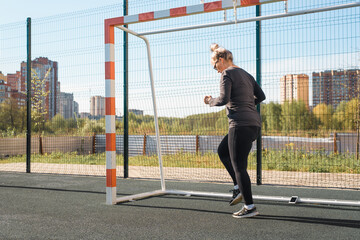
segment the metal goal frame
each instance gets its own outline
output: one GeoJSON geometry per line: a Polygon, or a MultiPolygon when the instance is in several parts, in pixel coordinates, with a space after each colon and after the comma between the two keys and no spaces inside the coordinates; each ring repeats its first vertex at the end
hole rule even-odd
{"type": "MultiPolygon", "coordinates": [[[[287,0],[221,0],[189,6],[125,16],[115,18],[105,19],[104,25],[105,29],[105,96],[106,148],[106,204],[111,205],[156,196],[167,195],[204,196],[209,197],[230,198],[231,194],[180,190],[170,190],[166,189],[164,175],[157,113],[157,109],[152,66],[150,46],[149,42],[145,35],[157,34],[171,32],[235,24],[287,17],[354,7],[360,7],[360,2],[313,9],[290,12],[287,9],[287,0]],[[116,140],[115,117],[115,43],[114,33],[115,28],[119,29],[142,39],[146,45],[152,97],[156,135],[157,151],[159,161],[161,188],[162,189],[118,198],[116,192],[117,181],[116,180],[116,140]],[[266,16],[262,16],[238,20],[236,16],[234,21],[226,21],[199,25],[189,26],[138,33],[124,27],[124,25],[184,16],[209,12],[220,11],[233,8],[235,15],[237,7],[245,7],[265,4],[275,2],[285,2],[285,13],[266,16]]],[[[302,198],[298,196],[291,196],[287,197],[279,196],[264,196],[254,195],[253,198],[260,200],[278,201],[292,203],[309,203],[337,205],[360,206],[360,201],[341,200],[306,198],[302,198]]]]}

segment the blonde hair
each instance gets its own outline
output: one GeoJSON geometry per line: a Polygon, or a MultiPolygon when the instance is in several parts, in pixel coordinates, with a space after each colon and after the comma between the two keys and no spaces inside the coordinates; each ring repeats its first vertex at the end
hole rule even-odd
{"type": "Polygon", "coordinates": [[[219,58],[223,58],[227,61],[229,61],[229,59],[232,63],[233,59],[233,57],[232,52],[224,48],[219,46],[218,44],[214,43],[210,45],[211,53],[212,51],[211,59],[215,61],[219,59],[219,58]]]}

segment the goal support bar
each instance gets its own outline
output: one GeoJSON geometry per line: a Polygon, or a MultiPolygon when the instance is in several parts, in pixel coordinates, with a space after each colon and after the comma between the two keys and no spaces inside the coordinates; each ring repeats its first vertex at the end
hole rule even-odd
{"type": "MultiPolygon", "coordinates": [[[[227,194],[211,192],[190,191],[182,190],[155,190],[157,191],[148,192],[117,198],[116,201],[118,203],[122,203],[126,202],[139,200],[151,197],[167,195],[181,195],[189,197],[191,196],[204,197],[222,198],[227,199],[231,199],[232,195],[231,194],[227,194]]],[[[285,197],[283,196],[269,196],[253,195],[253,200],[259,200],[281,202],[285,202],[291,204],[298,204],[302,203],[307,204],[316,204],[329,205],[350,206],[356,206],[360,207],[360,201],[343,200],[329,199],[307,198],[302,198],[298,196],[285,197]]]]}

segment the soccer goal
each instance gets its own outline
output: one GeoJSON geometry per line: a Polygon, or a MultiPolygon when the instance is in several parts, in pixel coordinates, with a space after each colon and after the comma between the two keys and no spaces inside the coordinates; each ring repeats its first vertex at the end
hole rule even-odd
{"type": "MultiPolygon", "coordinates": [[[[155,82],[152,65],[153,65],[149,40],[144,36],[166,33],[214,27],[273,19],[339,9],[359,6],[359,3],[336,6],[292,12],[288,12],[286,6],[284,13],[274,15],[253,17],[239,20],[236,14],[237,8],[279,2],[285,2],[288,0],[222,0],[175,8],[107,19],[105,21],[105,90],[106,112],[105,120],[106,122],[106,204],[114,204],[141,199],[149,197],[171,194],[172,195],[201,196],[225,198],[231,198],[230,194],[210,192],[167,189],[165,181],[160,136],[155,82]],[[147,54],[147,61],[151,92],[155,129],[156,153],[158,157],[159,177],[161,185],[159,190],[141,193],[124,197],[117,197],[116,190],[117,184],[116,175],[116,149],[115,106],[115,28],[119,29],[141,39],[145,42],[145,46],[147,54]],[[175,28],[150,31],[139,33],[123,26],[126,25],[179,17],[185,17],[191,15],[227,10],[234,9],[234,20],[203,24],[199,25],[183,26],[175,28]]],[[[301,198],[297,196],[281,197],[283,196],[263,196],[253,195],[254,199],[289,202],[290,203],[313,203],[347,205],[353,205],[360,206],[360,202],[342,200],[344,201],[334,200],[301,198]]]]}

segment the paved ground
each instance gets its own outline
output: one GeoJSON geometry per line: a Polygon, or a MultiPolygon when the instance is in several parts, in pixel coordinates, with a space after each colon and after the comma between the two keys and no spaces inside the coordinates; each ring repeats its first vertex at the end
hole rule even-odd
{"type": "MultiPolygon", "coordinates": [[[[253,219],[235,219],[231,217],[231,213],[238,210],[241,206],[229,207],[226,199],[221,199],[198,197],[170,196],[156,197],[118,205],[110,206],[105,204],[105,179],[101,177],[83,177],[59,175],[35,174],[0,172],[0,239],[288,239],[359,239],[360,233],[360,207],[351,207],[312,205],[292,205],[285,203],[262,201],[255,202],[261,214],[253,219]]],[[[270,186],[253,186],[254,195],[290,196],[295,195],[303,197],[356,200],[360,200],[360,191],[352,191],[321,189],[290,188],[270,186]]],[[[128,180],[118,179],[118,196],[160,189],[159,182],[132,179],[128,180]]],[[[197,190],[226,193],[230,185],[218,184],[175,182],[167,182],[167,189],[178,189],[197,190]]]]}
{"type": "MultiPolygon", "coordinates": [[[[296,186],[304,186],[334,188],[343,188],[360,190],[360,174],[336,173],[314,173],[306,172],[284,171],[272,171],[262,170],[262,182],[265,184],[279,185],[296,186]]],[[[177,180],[194,180],[202,182],[219,182],[228,183],[232,182],[230,177],[224,168],[187,168],[165,167],[164,174],[166,179],[177,180]]],[[[36,163],[31,163],[31,172],[36,173],[65,174],[101,176],[105,176],[106,170],[105,165],[61,164],[36,163]]],[[[160,174],[159,167],[129,166],[129,176],[133,178],[159,179],[160,174]]],[[[26,172],[26,162],[21,163],[14,163],[0,164],[0,171],[26,172]]],[[[252,182],[256,182],[256,170],[248,170],[252,182]]],[[[123,166],[117,166],[117,173],[118,177],[123,177],[123,166]]]]}

